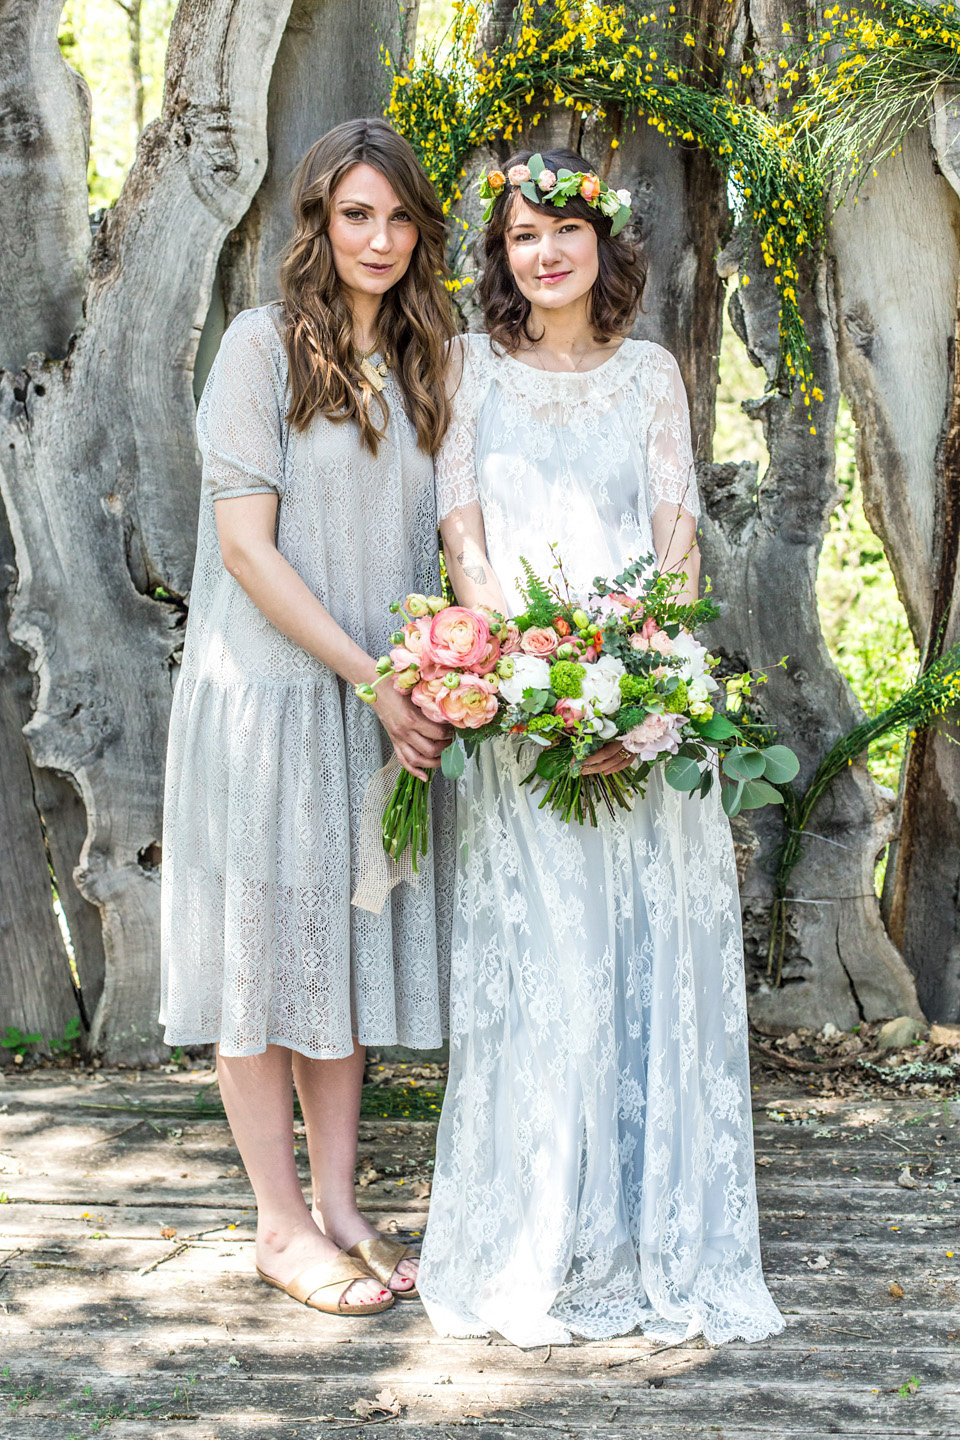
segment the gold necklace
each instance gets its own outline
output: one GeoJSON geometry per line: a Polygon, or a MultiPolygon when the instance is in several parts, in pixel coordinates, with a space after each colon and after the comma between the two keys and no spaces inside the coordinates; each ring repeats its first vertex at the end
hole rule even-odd
{"type": "Polygon", "coordinates": [[[375,367],[369,358],[376,352],[378,347],[376,343],[366,351],[357,351],[360,373],[377,393],[383,392],[385,380],[388,373],[388,366],[385,360],[381,360],[375,367]]]}

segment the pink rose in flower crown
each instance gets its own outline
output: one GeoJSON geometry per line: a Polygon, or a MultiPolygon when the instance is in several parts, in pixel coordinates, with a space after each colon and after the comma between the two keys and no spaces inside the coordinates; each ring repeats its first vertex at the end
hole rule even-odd
{"type": "Polygon", "coordinates": [[[621,737],[622,747],[644,761],[652,761],[661,753],[675,754],[679,751],[680,738],[677,732],[686,717],[673,714],[648,714],[643,721],[621,737]]]}
{"type": "Polygon", "coordinates": [[[427,664],[458,669],[469,669],[483,658],[490,640],[489,625],[483,616],[464,607],[450,606],[433,617],[428,634],[421,645],[421,661],[427,664]]]}
{"type": "Polygon", "coordinates": [[[583,717],[585,710],[585,703],[581,700],[564,697],[559,700],[553,713],[562,719],[566,729],[573,729],[583,717]]]}
{"type": "Polygon", "coordinates": [[[555,652],[560,642],[558,635],[552,627],[548,628],[530,627],[521,635],[520,648],[526,654],[545,657],[555,652]]]}
{"type": "Polygon", "coordinates": [[[447,693],[441,677],[427,680],[421,680],[410,692],[410,698],[422,711],[427,719],[439,724],[445,723],[445,717],[437,702],[441,696],[447,693]]]}
{"type": "Polygon", "coordinates": [[[498,638],[491,636],[486,650],[483,656],[474,666],[475,672],[480,675],[487,675],[494,669],[501,655],[501,647],[498,638]]]}
{"type": "Polygon", "coordinates": [[[460,684],[454,689],[444,689],[438,700],[443,719],[457,728],[480,728],[494,719],[498,709],[497,689],[496,684],[482,676],[468,673],[461,676],[460,684]]]}
{"type": "Polygon", "coordinates": [[[499,638],[502,657],[517,653],[521,647],[521,633],[517,625],[511,621],[507,621],[499,638]]]}
{"type": "Polygon", "coordinates": [[[531,173],[528,166],[524,164],[516,164],[509,169],[507,173],[507,177],[511,185],[517,186],[531,179],[531,173]]]}
{"type": "Polygon", "coordinates": [[[555,187],[557,180],[556,174],[551,170],[544,168],[541,172],[536,183],[539,190],[543,193],[547,193],[555,187]]]}
{"type": "Polygon", "coordinates": [[[601,192],[601,182],[595,174],[590,173],[585,175],[580,185],[580,193],[583,199],[590,203],[592,203],[599,199],[601,192]]]}

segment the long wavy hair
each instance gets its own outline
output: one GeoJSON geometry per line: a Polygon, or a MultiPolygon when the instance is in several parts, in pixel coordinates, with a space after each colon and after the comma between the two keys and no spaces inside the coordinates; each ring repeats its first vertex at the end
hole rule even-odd
{"type": "MultiPolygon", "coordinates": [[[[533,211],[554,218],[563,215],[586,220],[596,232],[598,241],[598,275],[590,293],[589,316],[598,344],[629,332],[641,307],[647,267],[638,249],[621,235],[611,237],[612,221],[578,195],[567,200],[563,209],[548,203],[531,204],[533,211]]],[[[496,200],[483,242],[483,266],[478,288],[486,328],[491,340],[511,354],[524,342],[535,343],[540,337],[529,332],[530,303],[518,288],[508,261],[506,231],[511,224],[518,191],[507,185],[496,200]]],[[[542,152],[545,166],[555,173],[563,167],[575,173],[592,170],[588,162],[575,151],[560,149],[542,152]]],[[[503,167],[505,173],[514,165],[526,164],[534,152],[525,149],[512,156],[503,167]]]]}
{"type": "Polygon", "coordinates": [[[383,297],[377,321],[377,345],[397,377],[421,450],[435,453],[449,424],[449,405],[444,384],[446,345],[456,331],[443,282],[445,275],[445,222],[441,206],[409,143],[380,118],[351,120],[331,130],[309,150],[297,170],[292,191],[295,231],[281,258],[280,274],[290,386],[288,421],[301,431],[320,413],[337,422],[356,421],[364,444],[376,455],[390,413],[385,399],[363,378],[356,351],[352,313],[337,276],[328,232],[334,195],[343,178],[357,165],[368,164],[385,176],[420,233],[406,273],[383,297]]]}

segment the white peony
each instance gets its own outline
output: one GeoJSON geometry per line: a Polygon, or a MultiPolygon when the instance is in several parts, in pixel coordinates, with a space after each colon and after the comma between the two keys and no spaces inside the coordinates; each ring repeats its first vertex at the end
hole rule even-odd
{"type": "Polygon", "coordinates": [[[582,684],[582,698],[595,713],[608,716],[614,714],[620,707],[621,700],[619,684],[620,677],[624,670],[623,664],[614,657],[603,657],[599,662],[584,665],[585,673],[582,684]]]}
{"type": "Polygon", "coordinates": [[[613,191],[608,189],[601,194],[599,201],[599,207],[602,213],[609,218],[615,216],[621,207],[617,194],[613,191]]]}
{"type": "Polygon", "coordinates": [[[621,206],[630,207],[632,202],[630,190],[625,189],[621,189],[616,192],[617,198],[621,206]]]}
{"type": "Polygon", "coordinates": [[[519,653],[510,657],[514,662],[513,676],[500,680],[499,693],[512,705],[519,704],[526,688],[549,689],[550,668],[546,660],[540,657],[519,653]]]}
{"type": "Polygon", "coordinates": [[[672,659],[680,662],[679,675],[688,683],[702,679],[708,690],[716,689],[716,682],[706,669],[707,649],[688,632],[682,629],[673,641],[672,659]]]}

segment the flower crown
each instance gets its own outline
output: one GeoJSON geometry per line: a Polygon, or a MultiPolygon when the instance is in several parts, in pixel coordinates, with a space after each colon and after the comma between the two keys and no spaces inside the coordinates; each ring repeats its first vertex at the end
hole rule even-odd
{"type": "Polygon", "coordinates": [[[573,172],[562,167],[555,173],[545,166],[542,155],[532,155],[527,163],[512,166],[506,174],[498,170],[482,171],[478,184],[479,195],[486,202],[482,223],[488,223],[496,201],[508,184],[519,190],[531,204],[542,204],[548,202],[558,207],[565,206],[569,198],[579,195],[593,208],[597,208],[612,221],[611,235],[616,236],[626,224],[631,215],[631,196],[628,190],[615,191],[593,172],[573,172]]]}

